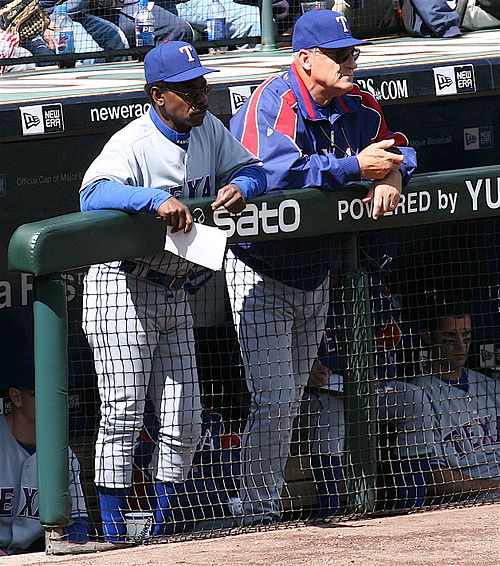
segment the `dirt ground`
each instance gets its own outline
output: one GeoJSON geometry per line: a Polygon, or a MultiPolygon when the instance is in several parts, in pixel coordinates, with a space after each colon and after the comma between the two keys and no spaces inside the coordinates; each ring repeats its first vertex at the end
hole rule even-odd
{"type": "Polygon", "coordinates": [[[407,515],[352,521],[321,527],[306,526],[298,528],[289,528],[209,539],[151,545],[94,554],[71,556],[47,556],[41,553],[0,558],[0,566],[34,566],[52,564],[56,566],[347,566],[459,566],[498,566],[500,562],[500,504],[485,506],[432,511],[407,515]]]}

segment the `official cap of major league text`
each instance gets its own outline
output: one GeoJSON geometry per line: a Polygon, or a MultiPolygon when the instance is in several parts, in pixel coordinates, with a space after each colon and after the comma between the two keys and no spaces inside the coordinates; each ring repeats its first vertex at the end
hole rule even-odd
{"type": "Polygon", "coordinates": [[[296,22],[293,30],[292,41],[292,48],[294,52],[304,49],[310,49],[316,47],[331,49],[341,48],[372,43],[365,41],[356,39],[352,36],[352,32],[349,24],[347,18],[343,15],[337,12],[329,10],[310,10],[303,14],[296,22]]]}
{"type": "Polygon", "coordinates": [[[180,82],[187,81],[212,72],[218,72],[218,70],[205,67],[202,66],[196,49],[189,43],[181,41],[167,41],[160,44],[148,52],[144,60],[144,69],[147,84],[159,81],[174,82],[180,82]]]}

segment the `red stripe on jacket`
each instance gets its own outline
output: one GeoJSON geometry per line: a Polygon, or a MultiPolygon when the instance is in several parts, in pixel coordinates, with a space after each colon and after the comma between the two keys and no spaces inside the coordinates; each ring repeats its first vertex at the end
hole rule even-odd
{"type": "Polygon", "coordinates": [[[274,127],[277,131],[287,136],[295,142],[297,123],[297,115],[294,109],[294,107],[297,103],[295,96],[291,89],[281,94],[281,104],[276,119],[274,127]]]}
{"type": "Polygon", "coordinates": [[[258,106],[262,92],[269,82],[275,79],[275,77],[271,77],[265,81],[255,90],[250,99],[248,110],[246,114],[241,140],[242,145],[245,147],[257,157],[259,154],[259,133],[257,117],[258,106]]]}

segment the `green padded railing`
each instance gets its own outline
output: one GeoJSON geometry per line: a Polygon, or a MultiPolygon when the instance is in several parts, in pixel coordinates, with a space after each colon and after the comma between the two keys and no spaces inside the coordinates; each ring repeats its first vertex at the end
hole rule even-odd
{"type": "MultiPolygon", "coordinates": [[[[414,225],[495,215],[499,213],[499,202],[495,202],[499,165],[480,168],[457,170],[415,176],[404,192],[403,201],[394,212],[375,221],[369,218],[368,206],[362,204],[361,199],[366,193],[366,187],[358,186],[336,192],[329,192],[316,189],[301,189],[275,192],[256,198],[236,222],[228,220],[229,215],[216,214],[219,223],[238,229],[229,239],[230,243],[259,240],[304,237],[332,232],[352,233],[365,230],[414,225]],[[300,215],[298,228],[292,230],[296,214],[300,215]]],[[[42,275],[59,272],[96,263],[151,254],[163,249],[165,229],[161,221],[151,216],[129,214],[117,211],[94,211],[82,213],[75,213],[20,226],[11,237],[8,254],[9,270],[42,275]]],[[[206,224],[215,225],[214,216],[210,208],[211,198],[190,199],[189,204],[197,217],[203,216],[206,224]]]]}
{"type": "MultiPolygon", "coordinates": [[[[349,406],[353,411],[347,423],[348,442],[353,464],[354,478],[350,486],[354,494],[353,507],[358,511],[371,511],[374,501],[374,471],[373,396],[373,378],[370,370],[368,342],[370,338],[364,329],[370,327],[369,300],[365,292],[366,278],[356,266],[356,233],[365,230],[415,225],[500,215],[498,166],[416,175],[404,192],[401,203],[394,212],[374,221],[369,216],[369,207],[360,202],[366,193],[366,187],[356,186],[335,193],[313,189],[300,189],[273,193],[253,200],[242,214],[234,217],[225,212],[213,214],[210,208],[211,198],[192,199],[188,202],[196,219],[229,230],[229,243],[261,240],[306,237],[331,232],[348,233],[344,269],[351,285],[349,292],[353,307],[347,314],[351,325],[349,355],[357,357],[356,369],[346,373],[346,389],[350,394],[349,406]],[[349,442],[349,428],[365,422],[366,443],[349,442]],[[367,396],[362,402],[357,398],[367,396]]],[[[96,211],[70,214],[20,226],[11,237],[8,253],[9,270],[34,274],[35,364],[36,368],[37,444],[40,496],[40,520],[45,527],[62,527],[70,521],[67,460],[68,432],[67,417],[67,324],[65,284],[58,274],[64,271],[96,263],[153,254],[163,249],[165,227],[160,219],[144,215],[132,215],[117,211],[96,211]]]]}

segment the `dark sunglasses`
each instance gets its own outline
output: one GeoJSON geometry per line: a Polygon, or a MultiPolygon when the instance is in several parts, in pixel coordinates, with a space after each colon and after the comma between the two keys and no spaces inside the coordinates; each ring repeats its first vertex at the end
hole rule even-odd
{"type": "Polygon", "coordinates": [[[168,86],[166,90],[170,91],[184,99],[189,102],[194,102],[200,98],[201,94],[206,95],[210,92],[212,87],[209,84],[201,88],[198,88],[187,91],[182,91],[173,89],[168,86]]]}
{"type": "Polygon", "coordinates": [[[355,62],[359,57],[361,52],[358,48],[346,47],[348,48],[340,48],[335,50],[329,51],[321,50],[320,48],[316,48],[316,52],[317,51],[328,57],[338,64],[344,64],[351,56],[355,62]]]}

